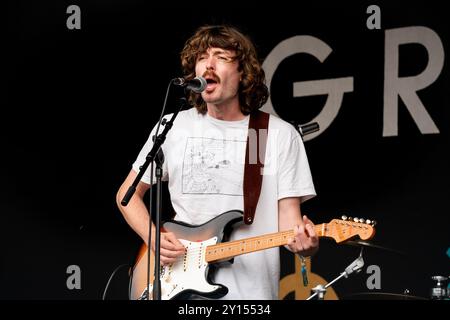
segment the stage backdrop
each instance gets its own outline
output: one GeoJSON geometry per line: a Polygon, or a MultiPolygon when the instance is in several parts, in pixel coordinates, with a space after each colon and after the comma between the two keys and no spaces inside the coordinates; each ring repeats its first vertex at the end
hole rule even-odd
{"type": "MultiPolygon", "coordinates": [[[[106,298],[126,298],[126,274],[141,242],[125,222],[115,204],[115,195],[160,113],[167,84],[171,78],[181,76],[179,54],[185,40],[201,25],[227,23],[238,27],[254,40],[263,62],[272,96],[263,109],[296,124],[319,123],[320,131],[305,137],[305,144],[318,196],[304,204],[301,209],[316,223],[327,222],[342,215],[377,220],[376,233],[369,246],[342,244],[323,239],[319,253],[305,264],[309,270],[309,288],[302,285],[299,262],[283,248],[280,298],[305,299],[312,286],[333,280],[362,253],[365,264],[360,273],[340,280],[327,292],[326,298],[346,299],[359,292],[403,293],[407,289],[414,295],[428,297],[434,275],[449,276],[449,195],[450,161],[448,151],[450,139],[448,44],[450,30],[446,10],[438,1],[365,3],[308,1],[216,5],[164,6],[145,1],[19,1],[9,4],[5,68],[7,79],[7,98],[2,107],[1,225],[0,299],[101,299],[108,280],[117,269],[106,298]]],[[[168,112],[173,112],[175,97],[171,95],[168,112]]]]}

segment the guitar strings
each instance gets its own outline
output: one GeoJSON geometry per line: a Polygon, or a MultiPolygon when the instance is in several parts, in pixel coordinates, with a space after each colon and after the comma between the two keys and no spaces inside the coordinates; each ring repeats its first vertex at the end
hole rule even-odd
{"type": "Polygon", "coordinates": [[[211,246],[217,246],[213,249],[206,249],[210,246],[203,247],[205,248],[198,247],[190,249],[187,249],[187,253],[177,258],[188,258],[197,257],[201,251],[215,250],[213,251],[221,250],[221,247],[229,247],[224,251],[221,252],[230,252],[238,250],[242,250],[242,247],[249,247],[253,246],[255,249],[258,245],[262,245],[260,250],[264,249],[268,246],[269,248],[275,246],[283,245],[285,243],[286,237],[292,233],[291,231],[287,231],[281,233],[277,236],[264,239],[264,238],[257,240],[256,239],[250,240],[248,239],[244,241],[242,240],[235,240],[238,242],[228,242],[210,245],[211,246]],[[280,240],[282,244],[273,245],[280,240]],[[259,243],[255,244],[256,240],[259,243]]]}
{"type": "MultiPolygon", "coordinates": [[[[217,248],[211,249],[215,251],[220,250],[225,253],[226,252],[230,252],[238,250],[245,250],[248,248],[242,249],[242,246],[249,246],[253,245],[256,247],[255,241],[257,241],[258,245],[262,244],[262,248],[258,250],[265,249],[268,245],[268,248],[285,244],[283,243],[274,245],[275,242],[280,241],[285,241],[286,236],[291,236],[294,232],[294,230],[288,230],[277,233],[274,235],[267,235],[261,238],[259,237],[251,238],[244,240],[235,240],[231,242],[227,242],[210,245],[217,248]],[[222,247],[228,248],[224,252],[222,247]],[[269,244],[268,242],[273,240],[273,242],[269,244]]],[[[206,253],[208,246],[203,248],[199,247],[188,249],[186,254],[180,257],[185,258],[183,257],[190,258],[194,256],[198,257],[199,252],[204,250],[206,253]]],[[[324,227],[327,228],[326,224],[315,225],[315,231],[318,233],[323,234],[324,227]]],[[[360,227],[362,226],[356,225],[352,227],[360,227]]]]}

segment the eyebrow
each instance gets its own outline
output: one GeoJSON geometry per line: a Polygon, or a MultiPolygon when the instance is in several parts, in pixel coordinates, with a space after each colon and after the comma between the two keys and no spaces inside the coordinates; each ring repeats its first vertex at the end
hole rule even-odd
{"type": "Polygon", "coordinates": [[[226,54],[232,54],[228,51],[226,51],[222,49],[218,49],[214,51],[213,50],[213,55],[226,54]]]}
{"type": "MultiPolygon", "coordinates": [[[[212,53],[213,56],[215,56],[219,55],[224,54],[228,56],[232,56],[232,53],[230,51],[223,49],[215,49],[212,53]]],[[[206,50],[205,52],[204,52],[198,55],[201,56],[207,54],[206,50]]]]}

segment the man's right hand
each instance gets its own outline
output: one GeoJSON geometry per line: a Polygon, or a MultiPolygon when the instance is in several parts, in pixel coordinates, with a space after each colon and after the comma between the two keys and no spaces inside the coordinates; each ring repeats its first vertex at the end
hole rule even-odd
{"type": "MultiPolygon", "coordinates": [[[[175,237],[174,233],[170,232],[162,232],[160,240],[160,261],[161,265],[167,265],[175,262],[179,257],[184,255],[186,249],[180,241],[175,237]]],[[[155,253],[155,244],[152,240],[152,249],[155,253]]]]}

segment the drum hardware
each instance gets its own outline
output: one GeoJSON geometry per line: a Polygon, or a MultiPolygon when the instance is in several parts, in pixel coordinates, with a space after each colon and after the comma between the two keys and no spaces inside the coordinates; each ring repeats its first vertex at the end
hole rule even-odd
{"type": "Polygon", "coordinates": [[[433,275],[432,280],[436,281],[436,282],[435,286],[431,288],[431,293],[430,291],[431,299],[436,300],[442,300],[447,298],[446,282],[448,279],[448,277],[437,275],[439,276],[434,276],[433,275]]]}
{"type": "Polygon", "coordinates": [[[317,300],[324,300],[324,296],[326,292],[326,289],[332,285],[337,281],[343,277],[348,278],[348,276],[354,272],[359,273],[364,265],[364,261],[362,255],[363,251],[362,247],[358,258],[351,263],[339,276],[324,286],[320,284],[312,289],[312,294],[305,300],[311,300],[314,298],[317,300]]]}

